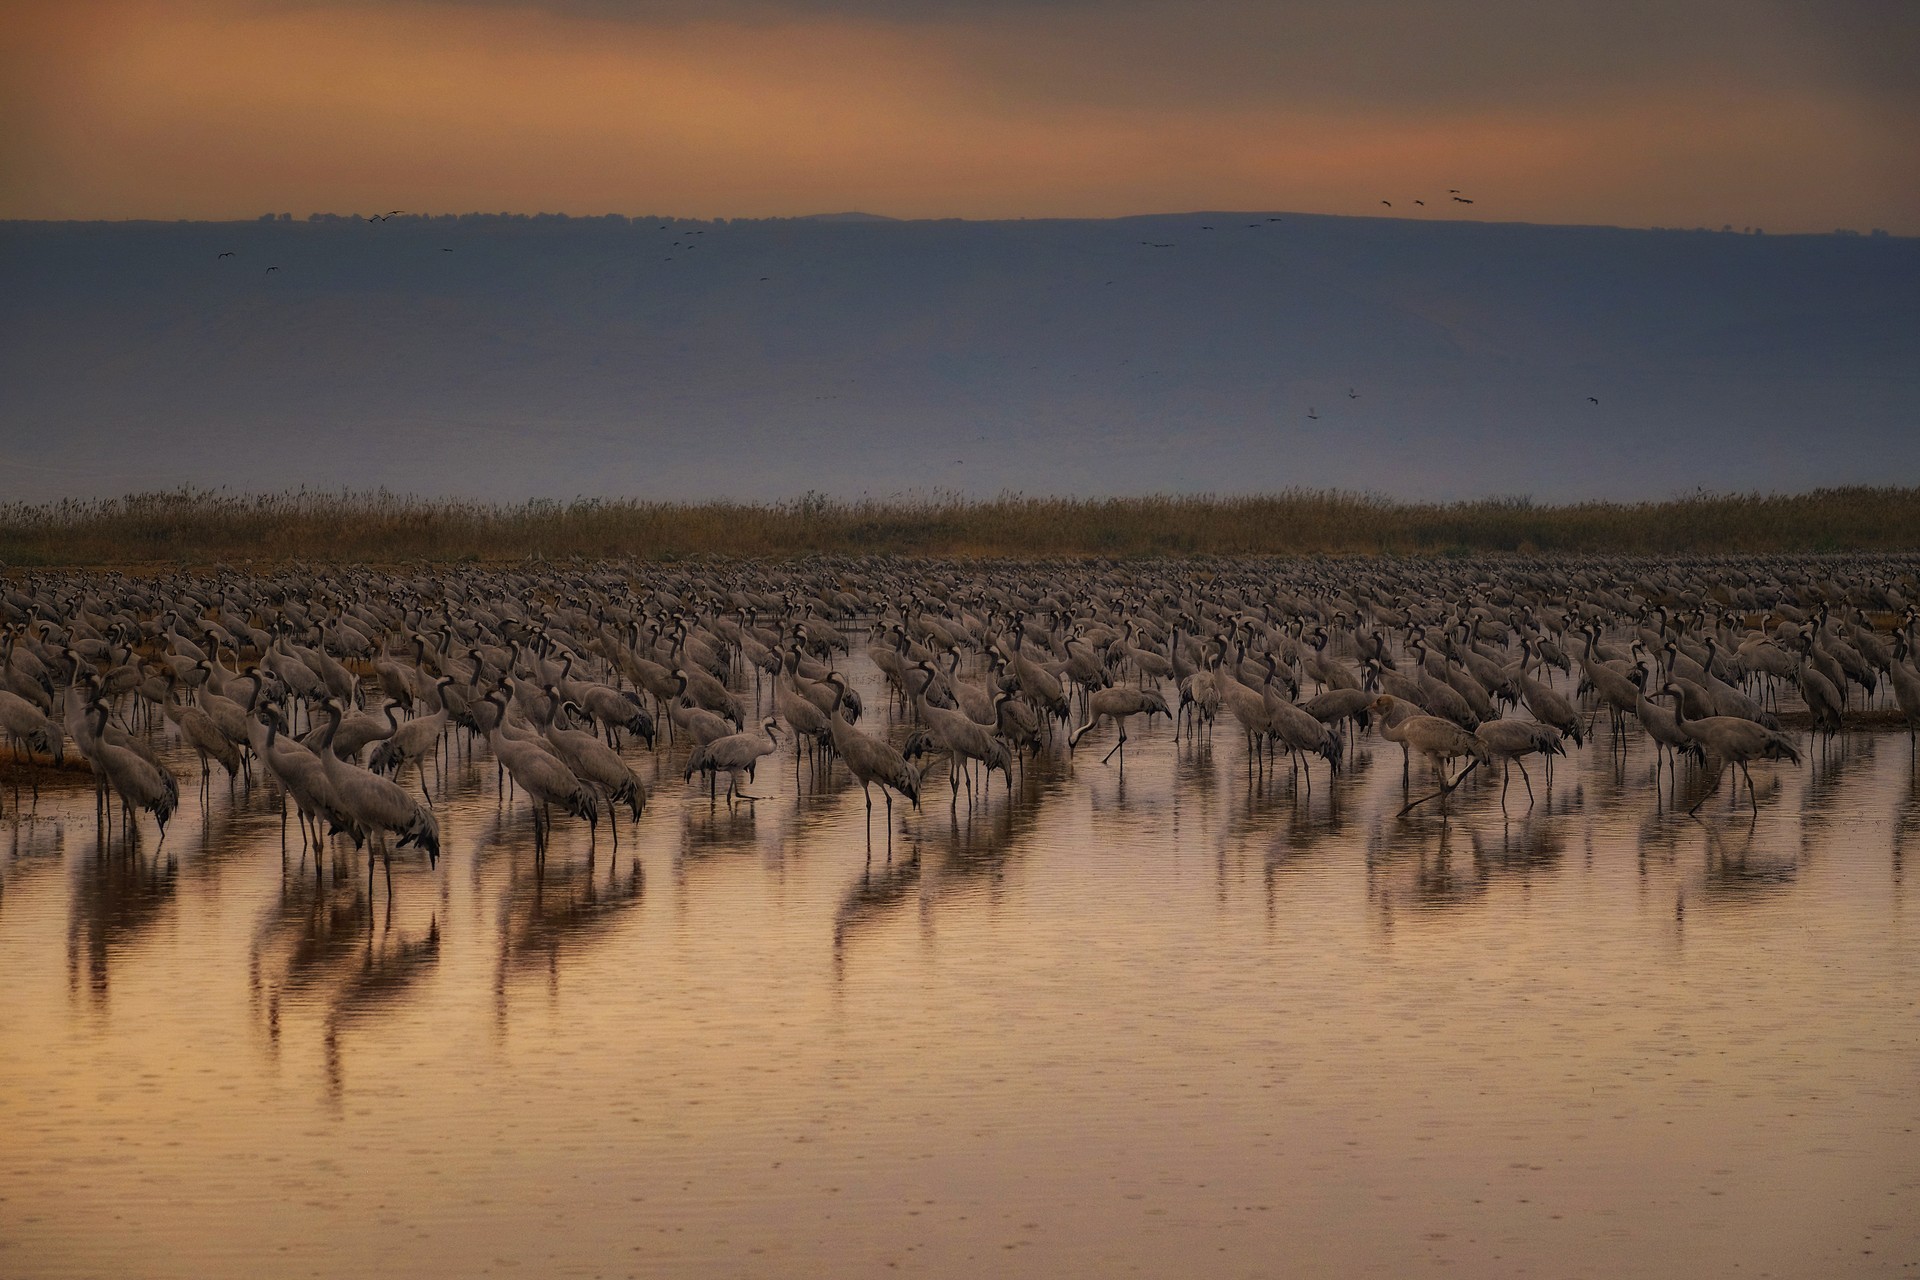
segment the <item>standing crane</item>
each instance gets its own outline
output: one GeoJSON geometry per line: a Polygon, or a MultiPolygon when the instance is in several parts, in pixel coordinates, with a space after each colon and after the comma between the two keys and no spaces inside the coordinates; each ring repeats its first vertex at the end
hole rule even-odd
{"type": "Polygon", "coordinates": [[[736,797],[749,801],[765,798],[748,794],[739,789],[741,775],[752,778],[759,759],[777,751],[777,720],[769,715],[756,731],[736,733],[696,746],[689,756],[684,775],[690,780],[696,773],[705,773],[708,779],[710,802],[715,799],[714,792],[718,774],[725,772],[730,779],[726,795],[730,805],[736,797]]]}
{"type": "Polygon", "coordinates": [[[920,776],[918,770],[897,750],[889,744],[852,726],[841,713],[840,707],[846,695],[845,681],[836,673],[829,673],[827,681],[837,695],[835,705],[829,715],[829,730],[835,753],[861,785],[865,794],[869,833],[872,810],[870,784],[877,782],[881,785],[887,809],[887,832],[891,844],[891,796],[896,790],[918,808],[920,797],[920,776]]]}
{"type": "Polygon", "coordinates": [[[1800,763],[1800,756],[1794,744],[1781,732],[1769,729],[1753,721],[1725,716],[1688,718],[1678,687],[1670,681],[1661,691],[1674,698],[1674,714],[1676,726],[1712,754],[1718,762],[1713,782],[1689,811],[1692,816],[1718,788],[1727,763],[1736,764],[1747,782],[1753,815],[1758,816],[1757,796],[1748,768],[1748,761],[1756,758],[1789,760],[1796,765],[1800,763]]]}
{"type": "Polygon", "coordinates": [[[414,844],[427,852],[431,866],[437,866],[440,844],[438,823],[431,810],[411,798],[411,794],[388,778],[370,772],[340,758],[333,749],[333,738],[345,713],[341,699],[328,696],[321,705],[327,720],[317,752],[323,769],[354,832],[367,841],[370,888],[376,851],[383,860],[388,892],[391,898],[391,851],[386,842],[389,834],[396,836],[399,847],[414,844]]]}
{"type": "Polygon", "coordinates": [[[178,781],[165,768],[152,763],[133,750],[109,741],[106,733],[108,710],[104,702],[94,702],[89,710],[92,726],[90,758],[122,803],[124,822],[132,829],[135,810],[146,810],[156,818],[162,844],[165,838],[167,823],[179,805],[178,781]]]}
{"type": "Polygon", "coordinates": [[[1144,713],[1150,721],[1153,714],[1167,715],[1171,722],[1173,716],[1162,695],[1154,690],[1124,686],[1116,686],[1095,691],[1087,699],[1088,720],[1069,734],[1070,755],[1080,739],[1095,728],[1102,719],[1112,719],[1118,727],[1118,740],[1101,761],[1104,766],[1117,751],[1124,767],[1124,747],[1127,740],[1126,721],[1132,715],[1144,713]]]}
{"type": "Polygon", "coordinates": [[[1450,720],[1430,715],[1412,715],[1396,720],[1392,714],[1397,700],[1391,695],[1382,694],[1374,703],[1374,710],[1382,716],[1381,732],[1386,738],[1424,756],[1432,762],[1441,785],[1438,791],[1405,804],[1395,816],[1402,816],[1431,799],[1440,798],[1445,812],[1446,799],[1474,768],[1490,759],[1488,747],[1480,738],[1450,720]],[[1470,757],[1469,763],[1450,781],[1445,771],[1448,762],[1463,757],[1470,757]]]}

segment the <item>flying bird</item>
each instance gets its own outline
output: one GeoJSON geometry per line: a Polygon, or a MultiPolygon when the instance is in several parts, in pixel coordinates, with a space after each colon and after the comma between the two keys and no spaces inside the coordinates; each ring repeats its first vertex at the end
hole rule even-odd
{"type": "Polygon", "coordinates": [[[453,252],[453,249],[448,247],[442,247],[440,251],[445,253],[449,253],[453,252]]]}
{"type": "Polygon", "coordinates": [[[1456,202],[1470,204],[1475,202],[1472,199],[1456,195],[1451,198],[1456,202]]]}
{"type": "Polygon", "coordinates": [[[1308,420],[1319,421],[1317,413],[1313,407],[1310,408],[1307,415],[1308,420]]]}
{"type": "Polygon", "coordinates": [[[1391,202],[1384,199],[1379,202],[1383,205],[1387,207],[1392,207],[1391,202]]]}
{"type": "Polygon", "coordinates": [[[1413,201],[1417,205],[1424,206],[1424,200],[1423,200],[1417,198],[1413,201]]]}
{"type": "Polygon", "coordinates": [[[267,267],[264,274],[270,274],[281,269],[276,265],[267,267]]]}
{"type": "Polygon", "coordinates": [[[1357,391],[1354,388],[1350,387],[1347,394],[1349,399],[1355,399],[1359,398],[1357,391]]]}
{"type": "Polygon", "coordinates": [[[1588,396],[1587,400],[1594,405],[1598,405],[1600,402],[1597,397],[1592,396],[1588,396]]]}
{"type": "Polygon", "coordinates": [[[222,259],[235,256],[235,251],[226,251],[217,254],[217,259],[222,259]]]}

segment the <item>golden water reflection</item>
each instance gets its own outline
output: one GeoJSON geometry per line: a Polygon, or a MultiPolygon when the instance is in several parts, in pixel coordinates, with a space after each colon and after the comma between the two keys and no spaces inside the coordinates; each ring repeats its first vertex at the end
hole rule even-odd
{"type": "Polygon", "coordinates": [[[935,773],[922,807],[872,815],[844,773],[780,754],[760,768],[755,803],[716,801],[680,780],[678,750],[628,751],[655,793],[639,822],[559,825],[541,857],[524,799],[503,797],[491,759],[461,747],[428,784],[445,829],[442,864],[396,857],[392,891],[351,851],[309,855],[262,787],[189,797],[167,840],[96,834],[88,785],[44,779],[38,806],[0,826],[0,971],[8,975],[8,1017],[0,1027],[0,1274],[480,1273],[1110,1275],[1404,1272],[1448,1262],[1479,1274],[1895,1274],[1919,1261],[1920,942],[1905,915],[1905,863],[1920,831],[1920,778],[1903,737],[1846,734],[1796,768],[1756,768],[1758,814],[1726,784],[1689,819],[1706,779],[1658,777],[1645,745],[1616,751],[1607,734],[1501,801],[1497,772],[1399,820],[1393,814],[1420,787],[1387,744],[1362,738],[1342,774],[1251,773],[1232,734],[1184,740],[1161,725],[1133,733],[1124,770],[1082,752],[1030,761],[971,803],[935,773]]]}

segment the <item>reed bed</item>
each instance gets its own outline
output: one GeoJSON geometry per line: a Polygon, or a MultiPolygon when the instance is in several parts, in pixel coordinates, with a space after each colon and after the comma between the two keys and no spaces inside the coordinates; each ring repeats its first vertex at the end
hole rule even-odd
{"type": "Polygon", "coordinates": [[[355,563],[442,562],[581,558],[792,557],[818,553],[1021,558],[1332,554],[1612,553],[1643,554],[1898,551],[1920,550],[1920,487],[1851,487],[1787,494],[1699,494],[1651,502],[1548,505],[1521,498],[1416,504],[1361,492],[1294,490],[1263,496],[1154,496],[1089,499],[1011,495],[980,501],[957,496],[847,501],[810,493],[792,501],[679,503],[597,499],[501,504],[374,492],[240,494],[196,489],[136,494],[114,499],[0,504],[0,561],[9,566],[305,561],[355,563]]]}

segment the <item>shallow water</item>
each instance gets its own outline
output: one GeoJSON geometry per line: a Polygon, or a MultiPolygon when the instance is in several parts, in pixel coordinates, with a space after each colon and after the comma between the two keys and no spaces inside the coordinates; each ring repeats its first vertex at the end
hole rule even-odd
{"type": "MultiPolygon", "coordinates": [[[[1920,851],[1920,783],[1905,734],[1855,732],[1793,766],[1755,766],[1760,814],[1723,791],[1693,821],[1675,810],[1643,737],[1616,752],[1606,732],[1526,793],[1484,778],[1403,821],[1399,749],[1367,736],[1340,780],[1251,779],[1236,731],[1178,743],[1163,721],[1132,727],[1124,765],[1101,765],[1110,729],[954,806],[937,767],[920,813],[874,805],[870,854],[860,788],[780,754],[762,765],[753,806],[714,805],[679,780],[680,751],[630,751],[656,795],[618,849],[563,820],[542,868],[524,799],[503,806],[491,758],[462,748],[435,790],[447,851],[436,871],[410,850],[395,859],[392,892],[353,858],[317,873],[267,787],[186,801],[165,841],[100,841],[85,780],[50,781],[0,828],[0,1275],[1068,1275],[1406,1274],[1440,1266],[1479,1276],[1920,1274],[1920,956],[1903,859],[1920,851]]],[[[867,705],[884,724],[886,700],[867,669],[867,705]]]]}

